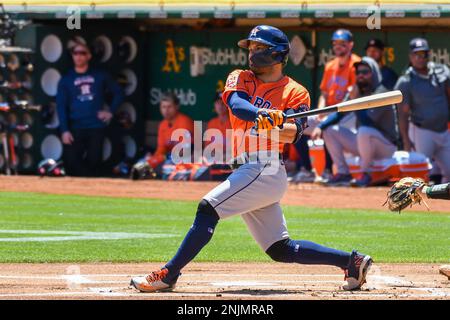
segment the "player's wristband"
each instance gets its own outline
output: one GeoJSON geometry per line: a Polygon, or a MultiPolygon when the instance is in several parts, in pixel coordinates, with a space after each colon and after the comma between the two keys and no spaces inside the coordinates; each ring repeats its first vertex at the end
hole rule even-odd
{"type": "Polygon", "coordinates": [[[433,199],[441,199],[450,200],[450,183],[446,183],[444,184],[440,184],[429,187],[427,187],[425,192],[428,198],[433,199]]]}

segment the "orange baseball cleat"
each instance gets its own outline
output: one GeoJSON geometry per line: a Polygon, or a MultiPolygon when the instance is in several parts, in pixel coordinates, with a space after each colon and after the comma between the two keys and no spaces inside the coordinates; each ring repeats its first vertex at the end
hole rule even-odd
{"type": "Polygon", "coordinates": [[[178,278],[178,275],[175,279],[171,284],[164,282],[164,280],[167,276],[169,272],[167,268],[163,268],[155,272],[150,273],[147,277],[136,277],[131,279],[130,285],[142,292],[151,292],[166,291],[170,291],[174,289],[178,278]]]}

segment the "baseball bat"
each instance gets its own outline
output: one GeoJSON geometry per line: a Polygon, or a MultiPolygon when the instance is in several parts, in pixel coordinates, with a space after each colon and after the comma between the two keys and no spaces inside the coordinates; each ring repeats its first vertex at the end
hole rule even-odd
{"type": "Polygon", "coordinates": [[[373,108],[400,103],[403,98],[401,91],[397,90],[383,93],[376,94],[355,99],[343,102],[324,108],[301,112],[293,114],[287,115],[285,119],[300,118],[304,118],[309,116],[328,113],[335,112],[345,112],[354,111],[373,108]]]}

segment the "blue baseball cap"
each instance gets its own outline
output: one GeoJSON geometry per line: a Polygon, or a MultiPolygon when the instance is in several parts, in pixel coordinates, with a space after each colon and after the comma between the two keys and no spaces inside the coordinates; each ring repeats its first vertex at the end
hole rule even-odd
{"type": "Polygon", "coordinates": [[[428,43],[425,39],[421,38],[415,38],[411,40],[409,44],[410,52],[427,51],[431,50],[430,49],[428,43]]]}
{"type": "Polygon", "coordinates": [[[337,29],[333,34],[331,40],[333,41],[337,40],[350,41],[348,42],[353,41],[353,36],[351,32],[349,30],[345,29],[337,29]]]}

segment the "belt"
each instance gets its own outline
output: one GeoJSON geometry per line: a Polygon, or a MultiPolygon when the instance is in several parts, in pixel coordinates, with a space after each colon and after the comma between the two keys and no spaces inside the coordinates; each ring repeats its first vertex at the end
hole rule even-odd
{"type": "Polygon", "coordinates": [[[262,153],[265,155],[262,157],[260,157],[260,153],[258,152],[249,153],[245,152],[243,153],[242,153],[238,156],[232,159],[231,158],[230,164],[233,169],[236,169],[245,164],[250,163],[266,163],[274,160],[281,161],[282,164],[284,164],[282,154],[277,152],[276,156],[272,157],[273,156],[268,156],[266,152],[262,153]]]}

